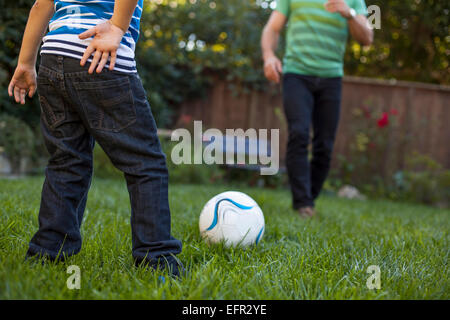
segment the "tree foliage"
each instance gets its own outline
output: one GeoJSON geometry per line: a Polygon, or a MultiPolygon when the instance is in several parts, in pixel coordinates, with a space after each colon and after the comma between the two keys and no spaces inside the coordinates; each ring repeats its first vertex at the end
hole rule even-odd
{"type": "Polygon", "coordinates": [[[0,29],[0,41],[1,45],[0,58],[0,114],[6,113],[20,118],[32,126],[36,125],[40,110],[37,98],[27,99],[27,104],[24,106],[16,104],[8,95],[7,88],[17,64],[23,32],[28,18],[28,14],[33,2],[32,0],[20,0],[10,1],[0,0],[0,29]]]}
{"type": "MultiPolygon", "coordinates": [[[[159,126],[169,126],[173,109],[187,99],[201,96],[213,79],[211,75],[222,76],[244,88],[253,89],[264,89],[267,84],[263,76],[260,49],[260,37],[262,29],[276,2],[265,0],[230,0],[224,1],[202,0],[145,0],[145,8],[141,22],[141,34],[136,53],[139,71],[159,126]]],[[[449,2],[442,0],[367,0],[367,5],[378,5],[381,10],[381,29],[375,31],[375,42],[371,48],[363,48],[350,40],[345,58],[346,74],[371,77],[389,78],[446,84],[450,84],[449,67],[449,2]]],[[[24,28],[33,0],[0,1],[0,34],[2,48],[0,55],[0,112],[14,115],[34,126],[37,122],[39,111],[36,97],[25,106],[16,107],[7,95],[6,89],[16,63],[24,28]]],[[[279,51],[281,56],[284,48],[282,39],[279,51]]]]}
{"type": "Polygon", "coordinates": [[[351,42],[345,58],[346,72],[348,74],[361,76],[425,82],[441,84],[450,84],[449,60],[450,52],[450,39],[449,26],[450,2],[445,0],[413,0],[409,1],[395,0],[366,0],[369,5],[377,5],[381,10],[381,30],[375,30],[374,44],[369,48],[362,48],[354,42],[351,42]]]}

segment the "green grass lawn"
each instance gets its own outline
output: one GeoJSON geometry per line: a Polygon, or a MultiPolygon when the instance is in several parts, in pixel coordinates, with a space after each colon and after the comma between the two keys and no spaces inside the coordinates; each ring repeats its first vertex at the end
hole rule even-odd
{"type": "Polygon", "coordinates": [[[36,230],[42,178],[27,178],[16,180],[0,180],[0,299],[450,299],[449,269],[448,271],[450,211],[422,206],[384,201],[354,201],[324,196],[318,202],[319,217],[311,220],[302,220],[290,208],[290,193],[286,190],[242,189],[259,203],[265,215],[266,229],[263,239],[257,246],[241,249],[227,249],[220,246],[209,246],[202,241],[198,229],[198,216],[203,206],[209,198],[228,189],[223,186],[170,185],[173,235],[183,241],[183,253],[179,256],[189,271],[187,277],[181,281],[168,280],[164,283],[158,282],[158,274],[133,267],[129,218],[129,203],[125,185],[122,181],[95,180],[91,189],[82,231],[84,241],[82,251],[64,263],[46,265],[23,263],[28,241],[36,230]],[[77,264],[81,270],[81,290],[69,290],[66,285],[67,278],[66,267],[77,264]],[[379,265],[381,272],[381,290],[369,290],[366,285],[369,265],[379,265]]]}

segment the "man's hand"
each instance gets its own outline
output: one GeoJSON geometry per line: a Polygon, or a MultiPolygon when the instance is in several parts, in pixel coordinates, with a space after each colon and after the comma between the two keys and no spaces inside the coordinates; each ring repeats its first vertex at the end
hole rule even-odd
{"type": "Polygon", "coordinates": [[[276,83],[279,83],[280,79],[280,75],[282,72],[282,63],[275,55],[265,59],[264,64],[264,72],[265,76],[267,79],[276,83]]]}
{"type": "Polygon", "coordinates": [[[25,97],[28,93],[29,99],[33,96],[36,90],[36,71],[34,66],[30,66],[19,64],[16,69],[8,87],[8,92],[10,97],[14,96],[16,102],[18,103],[25,104],[25,97]]]}
{"type": "Polygon", "coordinates": [[[115,25],[109,20],[84,32],[79,35],[79,39],[86,39],[90,37],[94,37],[90,44],[86,49],[79,65],[84,66],[88,58],[94,53],[94,56],[90,65],[88,72],[93,74],[95,67],[97,73],[100,73],[108,60],[109,56],[111,56],[109,70],[113,70],[116,62],[117,50],[119,48],[120,42],[124,34],[123,30],[115,25]]]}
{"type": "Polygon", "coordinates": [[[362,45],[367,46],[371,45],[373,41],[373,31],[370,27],[368,22],[367,17],[361,14],[357,14],[353,19],[350,10],[351,10],[344,0],[329,0],[325,5],[325,9],[330,12],[335,13],[339,13],[343,17],[348,20],[349,29],[351,34],[354,39],[362,45]]]}
{"type": "Polygon", "coordinates": [[[324,5],[326,10],[332,13],[338,13],[343,17],[347,19],[351,19],[350,8],[345,1],[346,0],[328,0],[328,2],[324,5]]]}
{"type": "Polygon", "coordinates": [[[264,60],[264,72],[265,76],[268,80],[276,83],[280,83],[280,75],[282,72],[282,64],[275,54],[276,49],[278,45],[279,36],[282,29],[285,25],[287,20],[286,16],[280,12],[274,10],[271,15],[268,21],[263,30],[261,40],[262,55],[264,60]]]}

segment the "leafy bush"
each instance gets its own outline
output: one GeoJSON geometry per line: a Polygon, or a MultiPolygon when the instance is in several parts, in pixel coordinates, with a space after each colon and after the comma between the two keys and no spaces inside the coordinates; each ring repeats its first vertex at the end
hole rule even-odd
{"type": "Polygon", "coordinates": [[[354,138],[349,141],[349,151],[347,156],[336,154],[336,166],[331,172],[328,186],[334,186],[336,190],[344,184],[349,184],[357,187],[365,194],[371,197],[381,197],[399,200],[429,204],[447,206],[450,195],[450,171],[445,169],[438,163],[428,156],[412,152],[407,158],[406,164],[402,171],[395,171],[394,167],[384,165],[388,163],[396,163],[395,152],[388,152],[390,143],[393,136],[401,136],[394,133],[397,128],[397,109],[386,109],[386,111],[375,111],[370,106],[370,101],[367,101],[353,111],[353,119],[349,125],[354,138]]]}
{"type": "Polygon", "coordinates": [[[398,113],[396,109],[386,109],[386,111],[377,111],[370,107],[370,101],[366,101],[359,107],[354,109],[352,112],[353,119],[350,123],[350,129],[353,135],[349,143],[349,151],[347,156],[340,154],[336,156],[337,164],[336,173],[342,179],[344,184],[358,184],[356,185],[369,184],[375,185],[380,181],[393,174],[392,169],[385,166],[386,160],[384,157],[389,156],[390,163],[395,163],[397,159],[393,159],[395,153],[386,154],[392,136],[398,127],[397,118],[398,113]]]}
{"type": "Polygon", "coordinates": [[[404,1],[390,0],[366,0],[366,5],[378,5],[381,10],[381,30],[375,30],[374,44],[369,48],[360,47],[355,41],[350,41],[345,58],[345,66],[346,74],[360,76],[446,84],[450,84],[449,62],[448,55],[450,16],[450,2],[437,0],[404,1]]]}
{"type": "Polygon", "coordinates": [[[450,191],[450,170],[444,168],[437,162],[428,156],[414,152],[408,158],[406,165],[403,169],[387,177],[383,177],[366,172],[365,179],[361,179],[351,180],[352,173],[360,170],[354,166],[356,164],[345,160],[346,158],[339,155],[341,164],[341,170],[332,170],[331,176],[326,183],[327,189],[335,191],[345,184],[350,184],[355,186],[361,190],[364,194],[372,198],[385,198],[402,201],[413,202],[442,207],[449,207],[450,191]]]}
{"type": "Polygon", "coordinates": [[[214,77],[218,75],[234,81],[240,82],[245,86],[256,88],[264,87],[266,82],[263,76],[259,43],[262,28],[270,12],[253,1],[231,0],[218,2],[209,0],[195,1],[164,1],[145,1],[146,8],[141,21],[141,34],[136,53],[139,70],[149,97],[158,125],[164,127],[172,124],[174,109],[186,100],[203,96],[212,82],[214,77]]]}
{"type": "Polygon", "coordinates": [[[0,153],[4,153],[10,162],[14,173],[20,173],[21,160],[25,158],[30,157],[34,148],[34,134],[27,124],[23,121],[15,117],[8,115],[0,115],[0,153]]]}
{"type": "Polygon", "coordinates": [[[40,111],[38,99],[35,97],[31,99],[27,98],[26,106],[18,106],[13,99],[8,96],[7,88],[17,64],[23,33],[28,17],[29,10],[34,2],[33,0],[29,0],[5,1],[0,0],[0,22],[0,43],[2,43],[0,54],[0,114],[8,114],[16,117],[26,122],[32,129],[38,125],[40,111]]]}
{"type": "Polygon", "coordinates": [[[450,191],[450,170],[446,170],[438,163],[429,157],[415,152],[408,159],[405,169],[396,173],[394,177],[396,195],[398,199],[403,200],[414,201],[427,204],[434,204],[445,207],[449,207],[450,191]]]}

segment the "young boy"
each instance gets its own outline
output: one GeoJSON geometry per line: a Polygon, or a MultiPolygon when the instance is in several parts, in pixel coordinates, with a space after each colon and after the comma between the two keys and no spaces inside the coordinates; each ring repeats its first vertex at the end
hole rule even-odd
{"type": "Polygon", "coordinates": [[[147,264],[156,269],[167,268],[172,275],[178,276],[184,269],[174,256],[181,252],[182,243],[171,236],[171,224],[168,197],[168,175],[165,158],[158,139],[156,125],[137,71],[134,56],[135,45],[139,35],[139,23],[143,8],[143,0],[37,0],[31,10],[25,31],[17,67],[7,91],[19,103],[24,104],[26,94],[31,98],[37,89],[41,107],[41,128],[50,157],[46,170],[39,215],[39,229],[30,242],[27,257],[46,257],[52,260],[59,259],[78,253],[81,248],[80,228],[92,176],[93,158],[92,153],[95,141],[99,143],[117,168],[124,173],[130,197],[131,207],[132,251],[136,264],[147,264]],[[41,49],[41,63],[37,77],[35,69],[36,57],[42,38],[44,42],[41,49]],[[49,32],[43,39],[49,21],[49,32]]]}

